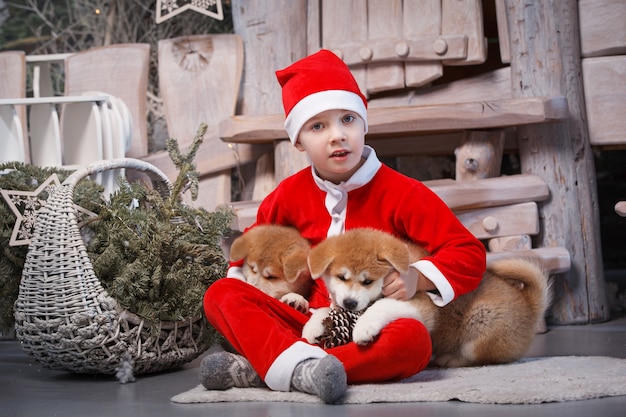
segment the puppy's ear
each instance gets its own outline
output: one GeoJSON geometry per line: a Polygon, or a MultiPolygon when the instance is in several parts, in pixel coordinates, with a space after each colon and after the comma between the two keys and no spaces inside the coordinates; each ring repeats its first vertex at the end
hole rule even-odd
{"type": "Polygon", "coordinates": [[[390,235],[380,240],[381,247],[377,256],[380,260],[387,261],[395,269],[401,273],[406,273],[408,270],[410,262],[409,254],[409,250],[406,244],[400,240],[390,235]]]}
{"type": "Polygon", "coordinates": [[[249,248],[251,244],[249,236],[245,233],[236,239],[232,243],[230,250],[230,261],[238,261],[246,257],[249,252],[249,248]]]}
{"type": "Polygon", "coordinates": [[[312,249],[308,257],[308,263],[312,278],[316,279],[320,278],[333,261],[335,257],[334,255],[335,251],[334,244],[333,246],[329,240],[325,240],[312,249]]]}
{"type": "Polygon", "coordinates": [[[288,282],[293,282],[297,281],[302,274],[310,275],[308,266],[307,261],[307,257],[308,251],[297,249],[287,255],[282,261],[284,275],[288,282]]]}

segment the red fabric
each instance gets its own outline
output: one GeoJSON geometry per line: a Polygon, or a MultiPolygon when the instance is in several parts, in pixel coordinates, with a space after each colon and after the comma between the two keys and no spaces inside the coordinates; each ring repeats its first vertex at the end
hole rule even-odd
{"type": "MultiPolygon", "coordinates": [[[[486,268],[485,247],[463,225],[439,197],[419,181],[405,176],[387,166],[383,165],[369,183],[348,193],[348,201],[345,224],[345,230],[361,227],[375,228],[414,242],[426,248],[432,255],[426,258],[432,262],[448,280],[456,297],[475,289],[478,285],[486,268]]],[[[326,238],[331,218],[325,207],[325,193],[315,183],[309,167],[284,180],[260,205],[257,216],[257,224],[267,223],[293,226],[314,245],[326,238]]]]}
{"type": "MultiPolygon", "coordinates": [[[[207,317],[213,326],[224,335],[238,352],[247,358],[263,379],[277,356],[297,341],[306,341],[301,338],[302,329],[307,320],[308,316],[268,296],[254,287],[242,281],[227,278],[214,282],[205,293],[204,306],[207,317]]],[[[426,367],[431,357],[431,342],[428,332],[420,322],[412,319],[400,319],[388,325],[374,342],[364,347],[358,346],[352,342],[345,345],[327,350],[344,364],[349,384],[380,382],[405,378],[418,372],[426,367]]]]}
{"type": "MultiPolygon", "coordinates": [[[[383,165],[368,183],[348,192],[345,225],[345,230],[361,227],[376,228],[422,245],[432,254],[429,259],[448,280],[456,297],[477,288],[485,268],[485,248],[459,221],[442,200],[420,182],[405,176],[383,165]]],[[[303,341],[301,331],[309,317],[268,296],[245,282],[233,279],[222,279],[211,285],[205,294],[204,305],[207,318],[252,365],[263,379],[276,358],[297,341],[303,341]]],[[[410,376],[426,367],[431,357],[431,342],[428,332],[420,322],[410,319],[400,319],[386,326],[378,337],[368,346],[360,347],[353,343],[326,350],[338,358],[345,366],[349,383],[381,382],[410,376]]],[[[332,220],[325,206],[326,193],[316,184],[309,167],[284,180],[260,205],[257,216],[257,224],[280,224],[296,227],[314,246],[326,238],[332,220]]],[[[316,280],[310,300],[311,307],[329,306],[328,294],[321,280],[316,280]]]]}
{"type": "Polygon", "coordinates": [[[329,90],[342,90],[351,92],[359,96],[367,109],[367,103],[347,65],[331,51],[321,50],[302,59],[282,70],[276,71],[277,78],[282,88],[282,96],[285,115],[288,116],[294,106],[302,99],[312,94],[329,90]]]}

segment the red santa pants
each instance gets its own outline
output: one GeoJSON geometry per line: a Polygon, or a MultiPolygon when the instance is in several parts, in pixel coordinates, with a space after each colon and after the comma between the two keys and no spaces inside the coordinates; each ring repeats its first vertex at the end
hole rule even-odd
{"type": "MultiPolygon", "coordinates": [[[[298,342],[307,342],[301,336],[302,328],[310,316],[301,313],[289,306],[267,295],[251,285],[236,279],[226,278],[217,281],[210,286],[204,295],[204,310],[208,320],[232,345],[241,354],[248,359],[259,375],[264,379],[267,372],[279,355],[298,342]]],[[[344,364],[349,384],[381,382],[406,378],[424,369],[429,363],[432,352],[431,340],[428,331],[421,322],[413,319],[399,319],[386,326],[375,340],[366,346],[359,346],[352,342],[338,347],[326,349],[327,353],[335,356],[344,364]]]]}

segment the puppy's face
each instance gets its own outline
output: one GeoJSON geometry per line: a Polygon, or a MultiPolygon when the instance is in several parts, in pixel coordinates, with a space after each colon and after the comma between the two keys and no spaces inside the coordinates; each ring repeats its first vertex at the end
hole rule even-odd
{"type": "Polygon", "coordinates": [[[406,244],[389,234],[371,229],[353,229],[341,235],[328,238],[312,249],[309,255],[309,268],[314,279],[323,278],[333,303],[348,310],[357,311],[365,309],[374,301],[382,296],[383,279],[394,269],[406,274],[409,266],[409,252],[406,244]]]}
{"type": "Polygon", "coordinates": [[[253,228],[236,239],[233,243],[230,250],[230,258],[232,262],[244,259],[242,270],[247,282],[274,298],[280,299],[285,294],[294,292],[307,297],[310,291],[312,282],[307,263],[307,258],[310,248],[308,241],[300,236],[297,230],[289,227],[272,225],[262,225],[253,228]]]}

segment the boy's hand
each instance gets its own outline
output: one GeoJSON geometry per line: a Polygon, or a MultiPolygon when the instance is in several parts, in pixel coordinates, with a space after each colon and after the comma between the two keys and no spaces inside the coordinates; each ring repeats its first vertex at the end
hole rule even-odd
{"type": "Polygon", "coordinates": [[[401,274],[396,270],[393,271],[384,278],[383,285],[382,294],[386,297],[392,298],[405,301],[408,300],[414,296],[417,290],[419,277],[419,273],[414,267],[409,267],[409,271],[405,274],[401,274]]]}

